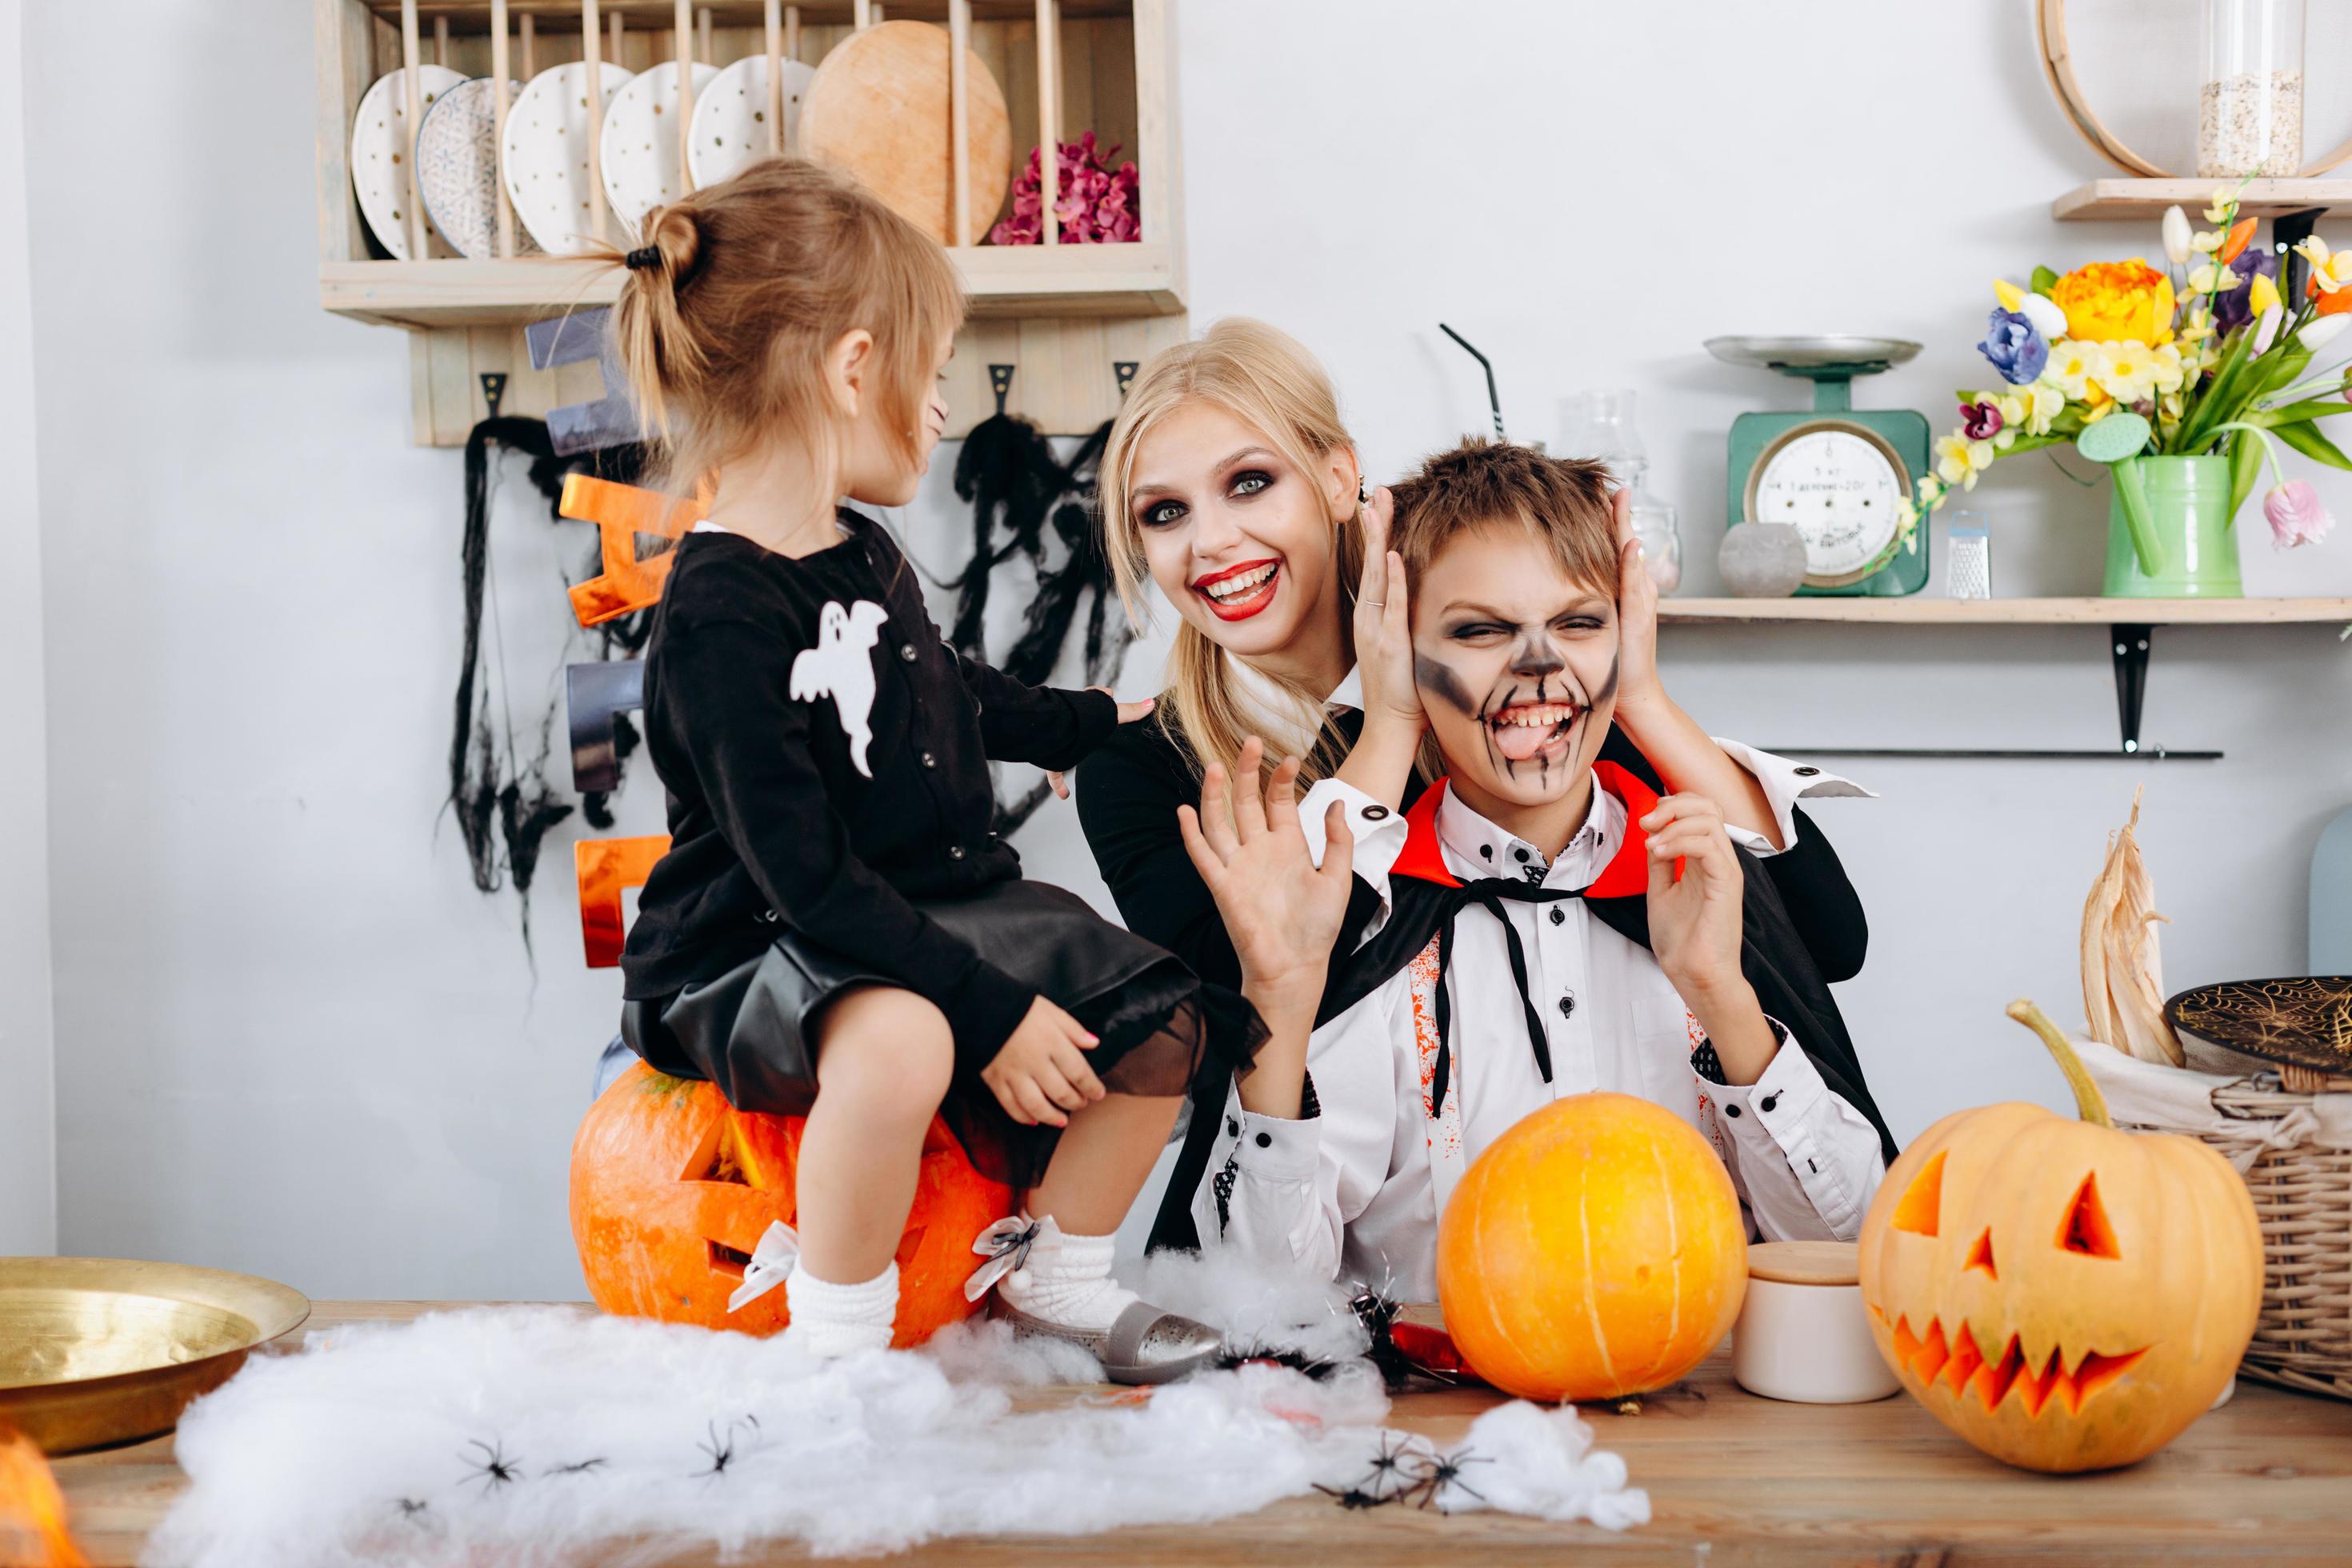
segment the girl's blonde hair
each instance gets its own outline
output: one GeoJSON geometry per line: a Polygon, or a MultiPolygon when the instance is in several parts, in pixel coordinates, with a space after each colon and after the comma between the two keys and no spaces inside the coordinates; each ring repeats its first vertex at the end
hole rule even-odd
{"type": "MultiPolygon", "coordinates": [[[[1351,447],[1329,379],[1309,353],[1291,337],[1255,319],[1220,320],[1201,338],[1162,350],[1142,367],[1112,427],[1099,468],[1098,496],[1107,552],[1121,600],[1137,626],[1149,621],[1144,592],[1149,577],[1142,527],[1132,502],[1134,460],[1139,446],[1166,416],[1191,403],[1213,404],[1255,429],[1308,477],[1336,449],[1351,447]]],[[[1178,627],[1155,720],[1199,771],[1209,759],[1230,763],[1250,733],[1269,727],[1251,718],[1234,690],[1226,657],[1212,640],[1188,623],[1178,627]]],[[[1307,783],[1328,775],[1344,759],[1344,746],[1321,722],[1324,694],[1304,691],[1265,671],[1256,672],[1286,691],[1298,713],[1296,734],[1265,735],[1269,768],[1288,752],[1303,757],[1307,783]]],[[[1343,643],[1353,656],[1351,616],[1362,568],[1364,545],[1360,517],[1352,510],[1337,527],[1335,555],[1343,643]]]]}
{"type": "Polygon", "coordinates": [[[623,361],[647,434],[658,443],[665,470],[682,487],[781,437],[803,444],[814,462],[828,461],[835,417],[824,404],[823,355],[844,333],[862,328],[873,334],[879,415],[910,463],[920,461],[919,435],[941,342],[961,325],[966,302],[953,267],[939,245],[847,177],[799,159],[772,158],[648,214],[639,251],[599,250],[609,264],[628,267],[614,317],[623,361]]]}

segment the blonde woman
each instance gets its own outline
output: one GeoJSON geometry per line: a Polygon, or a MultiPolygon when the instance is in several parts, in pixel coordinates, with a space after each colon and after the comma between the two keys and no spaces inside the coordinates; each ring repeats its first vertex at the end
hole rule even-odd
{"type": "MultiPolygon", "coordinates": [[[[1265,323],[1232,318],[1153,358],[1142,370],[1110,435],[1099,472],[1106,548],[1130,615],[1142,619],[1146,584],[1157,588],[1180,618],[1158,706],[1149,721],[1121,727],[1077,769],[1077,809],[1092,851],[1129,928],[1181,957],[1202,979],[1238,989],[1242,971],[1224,925],[1180,837],[1176,807],[1198,802],[1206,763],[1234,762],[1249,736],[1264,737],[1265,765],[1301,757],[1300,787],[1333,777],[1354,812],[1371,821],[1410,806],[1425,778],[1416,768],[1426,729],[1407,626],[1403,564],[1387,547],[1388,491],[1368,491],[1328,376],[1300,344],[1265,323]]],[[[1708,735],[1664,694],[1654,661],[1655,591],[1646,570],[1622,571],[1615,723],[1602,754],[1654,788],[1705,795],[1717,805],[1735,842],[1760,856],[1823,976],[1842,980],[1859,972],[1868,936],[1861,906],[1832,849],[1796,807],[1800,799],[1867,793],[1838,776],[1708,735]]],[[[1185,1153],[1151,1235],[1155,1247],[1198,1245],[1190,1208],[1231,1083],[1197,1082],[1185,1153]]],[[[1378,893],[1358,881],[1340,939],[1348,951],[1377,908],[1378,893]]],[[[1621,492],[1615,502],[1620,547],[1629,564],[1636,559],[1621,492]]],[[[1539,866],[1496,866],[1496,875],[1541,877],[1539,866]]]]}

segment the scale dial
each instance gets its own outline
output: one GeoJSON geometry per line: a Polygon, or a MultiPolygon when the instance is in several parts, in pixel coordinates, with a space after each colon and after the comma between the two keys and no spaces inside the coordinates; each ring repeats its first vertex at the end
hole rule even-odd
{"type": "Polygon", "coordinates": [[[1912,479],[1902,458],[1886,439],[1864,426],[1826,418],[1792,426],[1766,446],[1750,469],[1745,496],[1748,521],[1795,524],[1804,538],[1808,561],[1807,586],[1841,587],[1866,577],[1885,566],[1898,546],[1903,509],[1912,493],[1912,479]]]}

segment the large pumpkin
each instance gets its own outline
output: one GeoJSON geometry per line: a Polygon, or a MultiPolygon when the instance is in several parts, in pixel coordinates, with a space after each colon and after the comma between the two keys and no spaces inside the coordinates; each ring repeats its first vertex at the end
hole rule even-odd
{"type": "MultiPolygon", "coordinates": [[[[769,1335],[789,1321],[783,1289],[772,1289],[730,1313],[727,1304],[769,1225],[795,1223],[793,1175],[803,1120],[733,1110],[715,1085],[667,1078],[637,1062],[593,1105],[574,1141],[571,1184],[571,1223],[590,1293],[604,1311],[769,1335]]],[[[893,1343],[908,1348],[975,1310],[963,1295],[963,1282],[982,1261],[970,1248],[979,1232],[1011,1211],[1011,1191],[976,1173],[944,1123],[935,1120],[924,1147],[918,1191],[896,1255],[901,1287],[893,1343]]]]}
{"type": "Polygon", "coordinates": [[[1737,1318],[1747,1285],[1746,1237],[1736,1191],[1718,1156],[1689,1124],[1660,1105],[1620,1093],[1591,1093],[1559,1100],[1525,1117],[1479,1155],[1459,1183],[1439,1223],[1436,1274],[1443,1318],[1462,1356],[1483,1379],[1507,1392],[1544,1401],[1610,1398],[1654,1389],[1677,1380],[1720,1342],[1737,1318]]]}
{"type": "Polygon", "coordinates": [[[2257,1217],[2244,1183],[2220,1155],[2193,1138],[2119,1131],[2071,1046],[2029,1002],[2009,1011],[2040,1033],[2075,1089],[2082,1120],[2069,1121],[2032,1104],[2007,1103],[1951,1114],[1926,1131],[1893,1165],[1866,1217],[1860,1239],[1861,1288],[1878,1347],[1911,1394],[1951,1429],[1992,1457],[2037,1471],[2075,1471],[2130,1464],[2161,1447],[2214,1404],[2251,1340],[2260,1308],[2263,1265],[2257,1217]]]}

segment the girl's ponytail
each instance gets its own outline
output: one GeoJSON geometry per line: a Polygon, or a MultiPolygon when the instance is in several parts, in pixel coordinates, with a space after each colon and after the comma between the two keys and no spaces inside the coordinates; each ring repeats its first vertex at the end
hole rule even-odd
{"type": "Polygon", "coordinates": [[[691,279],[701,255],[700,227],[691,211],[674,204],[654,209],[643,222],[646,244],[620,257],[628,272],[615,314],[623,361],[646,429],[667,441],[672,437],[667,408],[673,390],[690,404],[700,379],[708,372],[708,361],[687,327],[679,309],[678,293],[691,279]]]}

